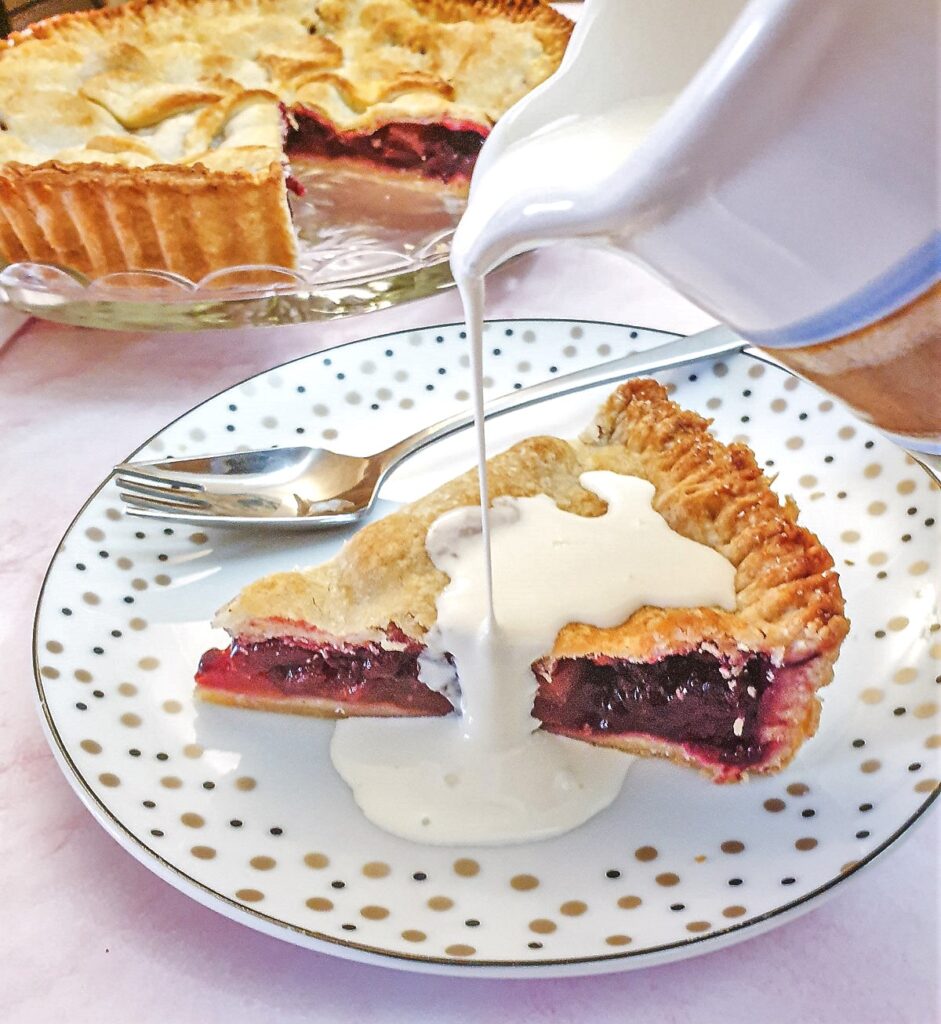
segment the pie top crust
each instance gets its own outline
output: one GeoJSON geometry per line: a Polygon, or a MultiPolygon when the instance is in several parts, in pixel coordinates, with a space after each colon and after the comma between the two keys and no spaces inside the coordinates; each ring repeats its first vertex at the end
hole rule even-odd
{"type": "MultiPolygon", "coordinates": [[[[651,380],[631,380],[618,387],[577,442],[539,436],[521,442],[487,462],[491,495],[520,497],[546,493],[565,511],[587,516],[604,514],[605,502],[579,485],[580,474],[601,468],[645,478],[655,485],[654,507],[676,532],[717,550],[735,566],[736,609],[732,613],[712,608],[670,609],[643,607],[621,625],[607,630],[573,622],[559,631],[550,659],[602,656],[646,662],[703,649],[733,663],[751,651],[765,651],[776,665],[799,664],[819,654],[832,661],[849,627],[832,558],[814,534],[797,524],[798,510],[790,498],[781,504],[748,448],[740,444],[723,445],[708,433],[709,421],[672,403],[663,387],[651,380]]],[[[436,620],[436,599],[448,582],[426,554],[425,539],[430,524],[447,510],[479,503],[476,471],[471,471],[389,516],[359,531],[330,562],[307,570],[276,574],[251,584],[216,616],[216,624],[247,640],[289,635],[357,642],[364,639],[395,647],[385,634],[390,623],[419,642],[436,620]]]]}
{"type": "Polygon", "coordinates": [[[506,109],[556,69],[567,42],[571,23],[538,0],[135,0],[123,6],[51,18],[9,38],[0,55],[0,164],[85,164],[148,168],[163,165],[197,166],[208,171],[248,171],[264,177],[282,158],[282,106],[307,109],[343,131],[369,132],[391,122],[451,122],[488,128],[506,109]]]}

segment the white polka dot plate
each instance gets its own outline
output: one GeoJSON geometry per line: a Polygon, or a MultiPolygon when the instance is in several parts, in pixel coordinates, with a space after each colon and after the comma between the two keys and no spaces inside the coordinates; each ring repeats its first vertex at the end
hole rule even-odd
{"type": "MultiPolygon", "coordinates": [[[[656,760],[636,762],[616,803],[579,830],[547,842],[498,848],[423,847],[389,836],[364,820],[328,761],[329,722],[197,704],[192,676],[201,652],[225,640],[206,624],[214,610],[246,583],[264,573],[321,561],[354,529],[299,535],[206,531],[125,518],[113,481],[106,481],[82,509],[53,558],[36,615],[35,654],[39,694],[51,742],[67,776],[98,821],[133,855],[183,893],[251,927],[324,952],[416,970],[499,975],[591,973],[651,964],[701,953],[766,930],[807,909],[869,863],[910,828],[937,796],[941,743],[941,632],[937,621],[939,490],[905,454],[808,385],[744,356],[663,374],[681,404],[713,417],[721,440],[744,437],[836,557],[853,626],[825,699],[820,730],[783,774],[737,786],[716,787],[696,774],[656,760]]],[[[218,395],[176,420],[134,455],[142,458],[310,441],[357,454],[371,451],[441,417],[468,399],[467,350],[458,325],[369,339],[273,369],[218,395]]],[[[535,320],[490,323],[487,333],[487,389],[492,395],[667,339],[659,332],[608,324],[535,320]]],[[[466,430],[405,462],[386,483],[377,515],[428,490],[474,462],[473,439],[466,430]]],[[[607,391],[601,389],[551,401],[492,421],[488,429],[491,451],[534,433],[577,434],[607,391]]]]}

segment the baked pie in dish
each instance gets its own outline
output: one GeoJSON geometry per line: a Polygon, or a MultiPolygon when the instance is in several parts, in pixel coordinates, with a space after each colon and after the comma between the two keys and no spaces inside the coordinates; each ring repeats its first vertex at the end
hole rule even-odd
{"type": "Polygon", "coordinates": [[[540,0],[133,0],[123,6],[50,18],[0,43],[0,261],[51,262],[95,277],[126,270],[167,270],[197,281],[213,271],[245,263],[296,267],[297,243],[286,198],[294,183],[288,161],[307,159],[349,162],[377,173],[393,173],[458,191],[466,189],[477,153],[496,118],[558,67],[572,24],[540,0]]]}
{"type": "MultiPolygon", "coordinates": [[[[746,446],[721,444],[708,433],[708,421],[675,405],[655,381],[634,379],[618,387],[577,442],[534,436],[488,461],[492,497],[548,494],[562,510],[591,517],[605,513],[605,503],[578,483],[586,470],[605,470],[645,478],[655,486],[654,507],[673,530],[718,552],[735,566],[736,609],[644,607],[613,629],[568,623],[532,669],[539,684],[532,715],[550,732],[636,754],[660,756],[701,769],[719,783],[782,769],[817,728],[820,710],[817,690],[829,683],[848,624],[834,561],[815,535],[798,524],[798,510],[790,499],[781,504],[746,446]]],[[[197,672],[197,694],[205,700],[246,707],[322,716],[439,716],[455,712],[449,698],[420,681],[418,660],[448,578],[434,566],[425,549],[426,531],[445,511],[479,503],[476,473],[472,471],[357,533],[333,560],[309,570],[275,574],[251,584],[217,614],[216,622],[234,637],[230,648],[206,652],[197,672]]]]}

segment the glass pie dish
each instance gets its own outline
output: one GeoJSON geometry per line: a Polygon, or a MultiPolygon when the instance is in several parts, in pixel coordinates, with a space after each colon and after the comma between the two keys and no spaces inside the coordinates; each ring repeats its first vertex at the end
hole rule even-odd
{"type": "Polygon", "coordinates": [[[305,194],[290,196],[292,217],[301,243],[298,268],[247,265],[216,271],[197,281],[161,270],[113,273],[93,280],[75,270],[52,264],[25,262],[9,264],[0,271],[0,299],[19,310],[44,319],[92,327],[119,329],[175,330],[291,324],[336,318],[378,309],[426,296],[453,284],[448,264],[450,238],[463,210],[465,199],[445,189],[429,188],[426,183],[344,167],[295,162],[291,171],[305,194]]]}

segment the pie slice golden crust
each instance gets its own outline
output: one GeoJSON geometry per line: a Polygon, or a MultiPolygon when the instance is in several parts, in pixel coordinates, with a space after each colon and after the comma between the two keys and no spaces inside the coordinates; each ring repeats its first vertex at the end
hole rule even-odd
{"type": "MultiPolygon", "coordinates": [[[[609,630],[573,623],[560,630],[552,649],[532,666],[539,685],[533,713],[549,731],[635,753],[661,756],[700,768],[720,783],[782,768],[817,727],[820,705],[815,691],[829,682],[848,624],[833,560],[814,534],[797,524],[798,510],[790,498],[781,504],[745,445],[722,445],[707,432],[708,421],[675,405],[656,382],[636,379],[618,387],[578,442],[542,437],[526,439],[487,463],[492,497],[549,494],[563,510],[590,517],[604,513],[605,503],[578,484],[583,471],[602,469],[647,478],[655,487],[654,506],[676,532],[716,549],[736,567],[736,610],[642,608],[621,625],[609,630]]],[[[436,616],[436,599],[448,581],[424,551],[427,529],[444,511],[478,503],[476,474],[471,471],[416,502],[359,531],[333,560],[309,570],[272,575],[246,587],[215,619],[235,638],[229,650],[206,652],[197,675],[197,692],[204,700],[314,715],[447,714],[454,710],[443,694],[428,689],[418,680],[418,657],[436,616]]]]}
{"type": "Polygon", "coordinates": [[[496,118],[557,68],[572,25],[539,0],[134,0],[122,6],[49,18],[0,43],[0,261],[33,260],[58,263],[96,277],[116,270],[165,269],[197,280],[216,269],[243,264],[297,265],[297,247],[287,203],[288,159],[338,160],[460,191],[466,189],[476,155],[496,118]]]}

